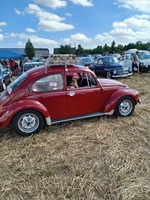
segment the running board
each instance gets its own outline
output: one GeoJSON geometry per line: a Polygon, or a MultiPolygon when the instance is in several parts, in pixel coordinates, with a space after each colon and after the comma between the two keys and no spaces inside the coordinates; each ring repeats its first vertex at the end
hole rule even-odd
{"type": "Polygon", "coordinates": [[[99,112],[89,114],[78,116],[77,116],[70,118],[66,118],[58,120],[52,120],[51,123],[52,124],[63,122],[75,120],[87,118],[99,116],[106,115],[112,115],[114,110],[113,111],[109,113],[99,112]]]}

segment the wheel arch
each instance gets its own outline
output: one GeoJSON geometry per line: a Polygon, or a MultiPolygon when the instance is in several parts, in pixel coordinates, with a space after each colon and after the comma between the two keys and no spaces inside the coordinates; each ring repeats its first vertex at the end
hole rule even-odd
{"type": "Polygon", "coordinates": [[[8,113],[10,113],[10,116],[7,118],[9,119],[8,124],[10,124],[17,113],[18,113],[25,110],[33,110],[37,111],[42,114],[44,118],[46,123],[49,125],[51,124],[51,121],[50,114],[44,105],[37,101],[33,100],[26,100],[24,101],[19,101],[12,104],[8,107],[7,112],[8,113]]]}
{"type": "Polygon", "coordinates": [[[104,108],[104,112],[108,113],[112,111],[113,110],[115,110],[115,108],[118,102],[121,98],[126,97],[128,98],[129,97],[133,99],[135,103],[136,106],[137,102],[135,98],[132,96],[134,95],[132,95],[128,93],[128,94],[124,92],[120,91],[118,91],[114,94],[112,94],[112,95],[105,103],[104,108]]]}

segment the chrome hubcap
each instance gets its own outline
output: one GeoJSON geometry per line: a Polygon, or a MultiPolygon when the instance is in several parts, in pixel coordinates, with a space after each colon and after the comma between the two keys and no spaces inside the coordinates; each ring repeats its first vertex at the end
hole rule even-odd
{"type": "Polygon", "coordinates": [[[26,114],[20,117],[19,121],[18,122],[18,126],[21,131],[28,133],[30,133],[34,131],[38,128],[40,122],[39,121],[38,117],[32,113],[27,113],[29,114],[26,114]]]}
{"type": "Polygon", "coordinates": [[[133,108],[132,102],[129,100],[125,100],[120,104],[119,109],[120,113],[124,116],[128,115],[132,110],[133,108]]]}

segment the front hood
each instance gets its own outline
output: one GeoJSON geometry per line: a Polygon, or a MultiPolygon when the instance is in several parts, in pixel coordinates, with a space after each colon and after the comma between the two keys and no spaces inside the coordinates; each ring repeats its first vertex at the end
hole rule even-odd
{"type": "Polygon", "coordinates": [[[102,87],[128,87],[126,85],[118,81],[110,79],[105,79],[101,78],[103,79],[98,79],[99,82],[102,87]]]}
{"type": "Polygon", "coordinates": [[[145,59],[140,61],[142,62],[140,63],[143,63],[145,65],[150,65],[150,59],[145,59]]]}

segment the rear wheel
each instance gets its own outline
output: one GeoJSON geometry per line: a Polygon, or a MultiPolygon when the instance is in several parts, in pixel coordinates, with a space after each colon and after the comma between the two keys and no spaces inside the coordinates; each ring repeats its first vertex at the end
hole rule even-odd
{"type": "Polygon", "coordinates": [[[29,136],[33,134],[37,133],[44,127],[44,123],[45,124],[43,115],[37,111],[33,110],[24,110],[15,115],[15,116],[12,121],[12,124],[14,129],[19,135],[24,136],[29,136]]]}
{"type": "Polygon", "coordinates": [[[135,101],[133,100],[134,99],[128,96],[125,97],[121,98],[118,102],[115,109],[115,115],[118,116],[124,117],[129,116],[133,113],[135,106],[135,101]]]}

